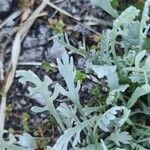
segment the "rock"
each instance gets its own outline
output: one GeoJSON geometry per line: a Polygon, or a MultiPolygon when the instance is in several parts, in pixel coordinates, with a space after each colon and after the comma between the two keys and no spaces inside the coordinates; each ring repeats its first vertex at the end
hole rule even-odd
{"type": "Polygon", "coordinates": [[[48,47],[46,53],[45,54],[45,58],[48,60],[56,60],[57,58],[61,58],[62,54],[66,53],[66,49],[56,41],[55,40],[52,46],[53,47],[48,47]]]}
{"type": "MultiPolygon", "coordinates": [[[[40,25],[38,30],[39,30],[39,32],[40,33],[39,36],[49,37],[48,38],[51,37],[51,33],[52,33],[51,31],[47,25],[40,25]]],[[[39,37],[39,38],[41,38],[39,37]]]]}
{"type": "Polygon", "coordinates": [[[94,83],[93,82],[89,82],[87,83],[83,85],[82,84],[81,91],[84,92],[85,91],[90,92],[93,87],[94,87],[94,83]]]}
{"type": "MultiPolygon", "coordinates": [[[[12,28],[5,28],[1,30],[0,31],[0,44],[2,42],[3,42],[4,39],[6,39],[6,34],[9,38],[9,34],[12,32],[12,28]]],[[[2,44],[3,44],[4,43],[2,43],[2,44]]]]}
{"type": "Polygon", "coordinates": [[[9,11],[11,6],[10,7],[12,0],[0,0],[0,12],[8,12],[9,11]]]}
{"type": "Polygon", "coordinates": [[[28,103],[26,101],[22,99],[20,102],[21,105],[26,105],[28,103]]]}
{"type": "Polygon", "coordinates": [[[15,101],[15,105],[14,110],[17,110],[22,108],[21,104],[19,102],[15,101]]]}
{"type": "Polygon", "coordinates": [[[38,38],[30,36],[27,36],[24,41],[23,43],[23,47],[26,48],[31,48],[36,46],[39,45],[38,40],[38,38]]]}
{"type": "Polygon", "coordinates": [[[51,30],[45,25],[38,25],[40,26],[36,26],[36,27],[38,31],[34,30],[33,31],[32,33],[28,34],[23,42],[23,47],[26,48],[32,48],[40,46],[43,46],[48,43],[51,36],[52,36],[51,34],[51,30]]]}
{"type": "Polygon", "coordinates": [[[46,119],[47,118],[47,114],[43,113],[40,115],[42,119],[46,119]]]}
{"type": "Polygon", "coordinates": [[[42,47],[38,47],[36,48],[28,49],[24,50],[22,55],[19,57],[19,61],[22,62],[29,62],[27,61],[32,62],[36,62],[41,61],[39,62],[43,61],[43,52],[44,48],[42,47]]]}
{"type": "Polygon", "coordinates": [[[85,58],[80,57],[80,58],[77,59],[77,68],[82,69],[86,68],[85,67],[85,58]]]}

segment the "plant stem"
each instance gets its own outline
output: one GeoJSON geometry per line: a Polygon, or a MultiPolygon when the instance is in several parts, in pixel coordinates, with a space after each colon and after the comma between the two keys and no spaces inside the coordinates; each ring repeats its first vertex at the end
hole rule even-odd
{"type": "Polygon", "coordinates": [[[54,117],[61,128],[64,133],[65,129],[65,128],[61,120],[59,115],[58,114],[58,113],[55,108],[53,102],[47,104],[48,108],[54,117]]]}

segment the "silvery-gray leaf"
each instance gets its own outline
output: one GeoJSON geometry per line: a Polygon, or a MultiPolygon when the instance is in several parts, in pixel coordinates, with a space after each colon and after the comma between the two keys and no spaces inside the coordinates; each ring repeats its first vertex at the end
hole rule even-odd
{"type": "Polygon", "coordinates": [[[18,135],[19,141],[17,143],[20,145],[24,147],[29,148],[34,150],[36,147],[36,142],[34,138],[30,135],[26,133],[23,133],[23,135],[18,135]]]}

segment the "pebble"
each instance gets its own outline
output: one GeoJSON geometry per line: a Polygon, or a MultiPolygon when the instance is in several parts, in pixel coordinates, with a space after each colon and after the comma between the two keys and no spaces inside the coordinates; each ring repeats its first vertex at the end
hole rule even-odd
{"type": "Polygon", "coordinates": [[[22,99],[20,102],[21,105],[26,105],[28,103],[26,101],[22,99]]]}
{"type": "MultiPolygon", "coordinates": [[[[39,29],[39,33],[40,33],[38,36],[51,37],[51,33],[52,33],[48,26],[46,25],[40,25],[38,31],[39,29]]],[[[40,38],[41,37],[39,37],[39,38],[40,38]]]]}
{"type": "Polygon", "coordinates": [[[61,60],[62,54],[66,53],[66,49],[56,41],[55,40],[52,46],[53,47],[48,47],[46,52],[45,55],[46,59],[49,60],[57,60],[55,59],[60,58],[61,60]]]}
{"type": "Polygon", "coordinates": [[[80,58],[78,59],[77,60],[77,67],[81,69],[84,69],[85,65],[85,58],[80,58]]]}
{"type": "Polygon", "coordinates": [[[47,118],[47,115],[43,113],[39,116],[42,116],[40,117],[44,119],[47,118]]]}
{"type": "Polygon", "coordinates": [[[82,85],[81,90],[83,93],[85,91],[90,92],[93,87],[94,87],[94,83],[90,82],[89,82],[84,85],[82,85]]]}
{"type": "Polygon", "coordinates": [[[8,12],[9,11],[11,6],[10,7],[12,0],[0,0],[0,12],[8,12]]]}
{"type": "Polygon", "coordinates": [[[28,49],[24,50],[22,55],[19,57],[19,61],[22,62],[29,62],[27,61],[32,62],[38,62],[38,61],[42,62],[43,60],[43,52],[44,48],[42,47],[38,47],[36,48],[28,49]]]}

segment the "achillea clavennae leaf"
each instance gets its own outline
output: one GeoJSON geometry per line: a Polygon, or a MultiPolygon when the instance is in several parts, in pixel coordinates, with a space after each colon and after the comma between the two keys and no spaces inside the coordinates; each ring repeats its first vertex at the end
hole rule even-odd
{"type": "Polygon", "coordinates": [[[103,9],[108,13],[114,17],[116,18],[118,15],[117,11],[116,10],[112,8],[111,3],[111,1],[109,0],[104,0],[106,1],[102,0],[91,0],[91,2],[97,6],[101,7],[103,9]]]}
{"type": "Polygon", "coordinates": [[[110,135],[109,140],[113,141],[116,145],[120,146],[120,143],[126,144],[130,144],[130,142],[132,139],[131,135],[129,135],[129,133],[125,131],[121,132],[120,133],[120,129],[117,130],[110,135]]]}

